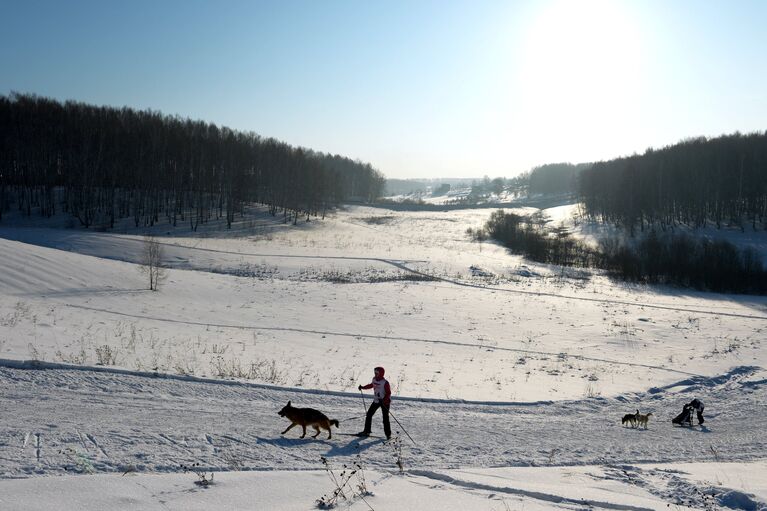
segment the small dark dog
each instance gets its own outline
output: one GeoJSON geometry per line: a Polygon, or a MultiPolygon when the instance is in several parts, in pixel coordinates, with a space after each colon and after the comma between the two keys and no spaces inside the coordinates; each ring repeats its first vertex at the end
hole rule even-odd
{"type": "Polygon", "coordinates": [[[313,438],[317,438],[321,431],[320,427],[327,430],[329,434],[328,439],[332,439],[331,425],[335,425],[338,429],[340,423],[336,420],[332,420],[318,410],[307,408],[296,408],[292,406],[290,400],[278,413],[279,416],[288,418],[292,424],[280,434],[284,434],[295,426],[298,425],[302,426],[303,432],[300,438],[304,438],[306,434],[306,427],[311,426],[317,431],[313,438]]]}
{"type": "Polygon", "coordinates": [[[637,423],[640,415],[638,410],[637,408],[636,413],[632,414],[626,414],[622,419],[622,425],[630,424],[631,427],[637,427],[637,423]]]}
{"type": "Polygon", "coordinates": [[[636,427],[636,414],[626,414],[622,419],[622,425],[626,426],[627,422],[631,427],[636,427]]]}

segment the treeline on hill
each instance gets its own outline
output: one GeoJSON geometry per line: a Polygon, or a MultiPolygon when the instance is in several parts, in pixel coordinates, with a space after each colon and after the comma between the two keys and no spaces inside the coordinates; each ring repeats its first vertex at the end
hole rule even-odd
{"type": "Polygon", "coordinates": [[[473,197],[480,198],[485,197],[490,194],[500,195],[504,192],[526,193],[531,173],[526,172],[512,178],[497,177],[492,179],[486,175],[481,179],[461,178],[444,178],[422,179],[417,180],[391,179],[386,179],[385,190],[387,195],[425,194],[430,188],[430,195],[435,196],[444,195],[451,191],[465,191],[473,197]]]}
{"type": "Polygon", "coordinates": [[[528,181],[528,190],[529,194],[560,195],[558,194],[575,193],[577,190],[577,181],[578,177],[582,171],[590,167],[590,163],[577,164],[567,163],[544,164],[530,170],[528,181]]]}
{"type": "Polygon", "coordinates": [[[729,242],[693,238],[682,233],[658,233],[653,230],[647,235],[630,243],[613,238],[604,239],[596,249],[571,237],[564,227],[547,227],[545,218],[540,214],[525,216],[499,210],[493,213],[483,229],[466,231],[479,241],[488,235],[512,251],[537,262],[567,266],[601,268],[624,280],[671,284],[718,292],[767,293],[767,275],[758,252],[752,248],[740,250],[729,242]]]}
{"type": "Polygon", "coordinates": [[[484,202],[492,195],[500,196],[505,192],[507,196],[519,195],[526,192],[528,183],[529,174],[524,173],[512,178],[497,177],[492,179],[486,175],[480,180],[472,180],[470,186],[469,193],[456,202],[463,202],[469,204],[476,204],[484,202]]]}
{"type": "Polygon", "coordinates": [[[720,228],[723,223],[736,225],[742,229],[750,222],[753,228],[765,227],[765,217],[767,213],[767,132],[746,135],[736,134],[710,139],[702,138],[692,139],[658,150],[649,149],[643,154],[596,163],[581,173],[578,189],[586,213],[590,218],[613,222],[625,226],[633,236],[636,229],[658,226],[662,230],[681,224],[704,228],[709,222],[720,228]]]}
{"type": "Polygon", "coordinates": [[[133,217],[136,226],[156,224],[162,217],[174,225],[187,221],[193,230],[212,218],[226,218],[228,227],[248,202],[264,203],[275,216],[279,211],[296,222],[298,217],[323,214],[327,208],[347,198],[373,200],[383,192],[384,176],[370,165],[341,156],[315,152],[251,133],[236,131],[213,124],[127,108],[98,107],[71,101],[64,103],[32,95],[13,94],[0,97],[0,220],[13,202],[29,216],[35,210],[48,217],[60,210],[75,216],[85,228],[97,223],[112,228],[117,218],[133,217]]]}

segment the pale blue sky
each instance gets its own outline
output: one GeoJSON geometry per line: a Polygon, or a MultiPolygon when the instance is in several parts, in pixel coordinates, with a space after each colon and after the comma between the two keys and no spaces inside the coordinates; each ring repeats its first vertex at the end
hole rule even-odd
{"type": "Polygon", "coordinates": [[[272,1],[8,1],[0,0],[0,95],[15,91],[94,103],[157,110],[275,137],[287,142],[369,161],[389,177],[437,177],[512,176],[541,163],[603,159],[666,145],[691,136],[767,130],[767,1],[563,1],[272,1]]]}

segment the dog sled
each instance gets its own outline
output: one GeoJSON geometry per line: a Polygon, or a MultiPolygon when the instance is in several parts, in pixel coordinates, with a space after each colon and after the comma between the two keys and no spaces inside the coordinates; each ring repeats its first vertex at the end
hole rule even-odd
{"type": "Polygon", "coordinates": [[[672,419],[672,424],[682,426],[693,426],[693,413],[696,412],[698,423],[700,425],[704,424],[703,411],[704,407],[702,402],[695,398],[692,402],[685,404],[682,411],[679,415],[672,419]]]}
{"type": "Polygon", "coordinates": [[[672,419],[672,424],[682,426],[692,426],[693,414],[693,409],[691,405],[685,404],[681,413],[672,419]]]}

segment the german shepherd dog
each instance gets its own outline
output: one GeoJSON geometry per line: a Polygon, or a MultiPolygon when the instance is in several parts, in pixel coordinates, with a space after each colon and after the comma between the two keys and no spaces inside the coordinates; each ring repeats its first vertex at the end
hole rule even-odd
{"type": "Polygon", "coordinates": [[[291,421],[291,425],[286,428],[281,434],[285,434],[296,425],[300,425],[304,430],[300,438],[304,438],[306,434],[306,427],[311,426],[317,431],[313,438],[317,438],[321,431],[320,428],[328,430],[328,439],[332,439],[331,425],[335,425],[338,429],[340,423],[336,420],[332,420],[318,410],[307,408],[296,408],[292,406],[290,401],[278,412],[278,416],[285,417],[291,421]]]}

